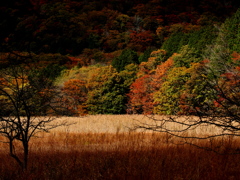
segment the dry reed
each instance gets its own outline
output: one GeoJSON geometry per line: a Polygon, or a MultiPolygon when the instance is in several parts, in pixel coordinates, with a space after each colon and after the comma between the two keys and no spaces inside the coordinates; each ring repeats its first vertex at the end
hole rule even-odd
{"type": "MultiPolygon", "coordinates": [[[[67,118],[68,121],[77,122],[73,125],[68,127],[63,127],[56,129],[50,133],[42,133],[38,134],[39,138],[34,138],[30,143],[30,147],[29,166],[27,171],[21,172],[17,164],[7,154],[7,144],[0,144],[1,149],[0,154],[1,163],[0,170],[0,179],[42,179],[85,179],[165,179],[194,179],[198,180],[219,179],[238,179],[240,176],[240,155],[235,155],[225,154],[221,155],[213,152],[193,147],[187,144],[179,144],[178,140],[166,134],[161,133],[137,132],[129,131],[129,126],[134,125],[135,119],[145,120],[143,116],[130,116],[126,115],[112,116],[99,115],[97,116],[90,116],[83,118],[67,118]]],[[[231,148],[238,148],[240,144],[238,138],[228,138],[223,141],[219,140],[213,141],[203,140],[205,141],[194,140],[194,143],[202,147],[212,145],[221,146],[222,150],[226,152],[231,148]]],[[[60,121],[64,120],[63,117],[60,121]]]]}

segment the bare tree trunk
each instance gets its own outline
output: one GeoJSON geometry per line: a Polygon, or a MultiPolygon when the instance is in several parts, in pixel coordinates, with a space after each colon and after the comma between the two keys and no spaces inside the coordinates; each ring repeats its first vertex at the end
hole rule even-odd
{"type": "Polygon", "coordinates": [[[9,146],[10,156],[14,158],[24,171],[25,168],[24,167],[24,164],[15,153],[13,141],[11,138],[9,141],[9,146]]]}
{"type": "Polygon", "coordinates": [[[24,151],[24,156],[23,165],[23,169],[26,170],[28,165],[28,156],[29,150],[28,141],[24,142],[23,141],[24,151]]]}

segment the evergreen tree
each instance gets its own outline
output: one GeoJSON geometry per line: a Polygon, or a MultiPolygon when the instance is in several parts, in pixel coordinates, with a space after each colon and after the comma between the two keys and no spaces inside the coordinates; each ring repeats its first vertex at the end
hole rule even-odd
{"type": "Polygon", "coordinates": [[[174,53],[178,52],[181,48],[182,46],[187,44],[187,35],[182,32],[175,32],[177,33],[173,33],[163,44],[161,48],[162,49],[166,50],[167,52],[167,57],[169,57],[174,53]]]}
{"type": "Polygon", "coordinates": [[[229,47],[230,50],[233,51],[240,52],[240,7],[235,14],[230,18],[225,21],[226,35],[226,39],[228,43],[229,47]]]}
{"type": "Polygon", "coordinates": [[[123,69],[124,71],[125,66],[132,63],[134,64],[138,64],[139,63],[138,60],[138,56],[136,52],[130,49],[126,49],[122,51],[121,55],[116,58],[112,61],[112,66],[117,69],[118,72],[122,71],[123,69]]]}
{"type": "Polygon", "coordinates": [[[211,74],[215,76],[219,76],[221,74],[225,73],[229,67],[231,60],[229,46],[225,31],[225,25],[223,24],[220,26],[215,26],[219,32],[218,31],[218,35],[215,41],[210,45],[208,45],[204,55],[203,54],[204,58],[209,60],[208,67],[211,72],[212,70],[211,74]]]}

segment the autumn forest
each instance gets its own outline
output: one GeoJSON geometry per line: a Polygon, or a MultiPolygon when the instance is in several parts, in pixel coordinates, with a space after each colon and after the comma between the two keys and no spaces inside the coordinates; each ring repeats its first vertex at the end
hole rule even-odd
{"type": "Polygon", "coordinates": [[[25,67],[38,67],[30,72],[29,77],[44,77],[50,79],[63,96],[64,105],[67,109],[64,115],[75,116],[90,114],[153,114],[176,115],[193,115],[200,114],[209,115],[213,113],[224,114],[229,113],[239,108],[238,100],[240,95],[240,11],[237,0],[204,0],[200,1],[194,0],[104,0],[99,1],[93,0],[21,0],[17,1],[10,0],[1,2],[0,11],[0,47],[0,72],[12,65],[29,64],[25,67]]]}

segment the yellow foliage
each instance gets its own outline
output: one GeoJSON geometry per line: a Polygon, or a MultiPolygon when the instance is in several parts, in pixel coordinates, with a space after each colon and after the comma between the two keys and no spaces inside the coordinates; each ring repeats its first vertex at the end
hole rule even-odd
{"type": "Polygon", "coordinates": [[[166,51],[162,49],[158,49],[160,50],[153,51],[150,55],[150,57],[156,57],[164,55],[166,55],[166,51]]]}

